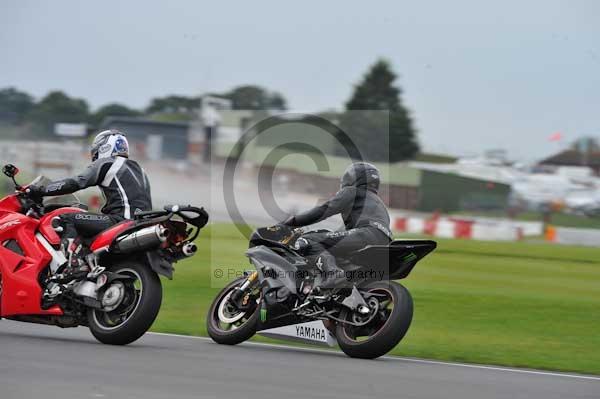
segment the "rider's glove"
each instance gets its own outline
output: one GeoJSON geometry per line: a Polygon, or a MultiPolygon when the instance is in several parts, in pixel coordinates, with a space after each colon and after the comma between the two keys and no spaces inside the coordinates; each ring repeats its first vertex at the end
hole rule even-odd
{"type": "Polygon", "coordinates": [[[40,204],[45,193],[45,188],[42,186],[30,185],[26,190],[27,195],[35,202],[40,204]]]}

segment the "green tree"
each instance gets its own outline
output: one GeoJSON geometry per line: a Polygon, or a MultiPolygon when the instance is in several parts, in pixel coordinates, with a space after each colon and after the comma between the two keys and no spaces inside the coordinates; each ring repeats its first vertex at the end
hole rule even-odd
{"type": "Polygon", "coordinates": [[[25,120],[26,115],[30,112],[34,105],[34,100],[29,94],[19,91],[13,87],[9,87],[0,89],[0,120],[4,120],[12,123],[19,124],[25,120]]]}
{"type": "Polygon", "coordinates": [[[236,87],[227,93],[221,96],[231,100],[233,109],[242,110],[286,110],[286,100],[280,93],[274,92],[270,92],[260,86],[250,85],[245,85],[236,87]]]}
{"type": "Polygon", "coordinates": [[[74,98],[70,97],[62,91],[51,91],[34,106],[29,115],[28,119],[37,124],[44,134],[49,134],[53,132],[55,123],[85,123],[89,118],[89,107],[86,101],[82,99],[74,98]]]}
{"type": "Polygon", "coordinates": [[[275,110],[282,110],[282,111],[287,109],[287,104],[285,98],[281,94],[277,92],[273,92],[270,96],[268,103],[268,108],[266,109],[275,110]]]}
{"type": "Polygon", "coordinates": [[[419,149],[414,126],[408,110],[404,106],[401,99],[401,89],[394,84],[396,76],[387,60],[380,59],[371,67],[362,80],[355,88],[353,95],[346,104],[346,110],[341,118],[340,125],[349,138],[341,138],[342,144],[350,140],[357,146],[362,157],[367,160],[385,162],[396,162],[414,157],[419,149]]]}
{"type": "Polygon", "coordinates": [[[200,106],[200,97],[190,97],[174,95],[169,95],[171,96],[160,97],[152,99],[149,106],[144,110],[148,114],[179,114],[191,117],[196,112],[200,106]]]}
{"type": "Polygon", "coordinates": [[[127,116],[132,117],[139,116],[141,113],[138,111],[121,104],[115,103],[110,103],[99,108],[96,112],[91,115],[90,119],[90,123],[95,127],[99,126],[106,117],[115,116],[127,116]]]}

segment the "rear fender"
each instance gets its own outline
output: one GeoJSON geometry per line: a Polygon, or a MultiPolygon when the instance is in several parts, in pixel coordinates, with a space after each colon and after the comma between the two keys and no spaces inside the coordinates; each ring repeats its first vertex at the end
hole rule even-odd
{"type": "Polygon", "coordinates": [[[149,251],[145,253],[145,261],[151,268],[154,272],[167,278],[172,281],[174,268],[171,262],[161,255],[162,254],[158,251],[149,251]]]}

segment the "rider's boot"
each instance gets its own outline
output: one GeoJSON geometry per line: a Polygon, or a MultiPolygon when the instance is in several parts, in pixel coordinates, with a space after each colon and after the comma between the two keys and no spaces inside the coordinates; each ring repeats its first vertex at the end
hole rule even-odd
{"type": "Polygon", "coordinates": [[[76,279],[84,278],[90,270],[89,267],[83,259],[83,246],[78,238],[66,238],[62,240],[61,249],[67,260],[64,264],[59,267],[59,274],[53,276],[52,280],[56,282],[66,283],[76,279]]]}
{"type": "Polygon", "coordinates": [[[54,305],[56,301],[63,293],[69,289],[69,283],[75,280],[79,280],[85,278],[91,270],[83,259],[82,254],[82,245],[79,239],[67,238],[63,238],[60,248],[64,255],[67,261],[58,268],[56,274],[50,276],[45,282],[45,289],[42,296],[42,308],[46,309],[54,305]]]}
{"type": "Polygon", "coordinates": [[[327,289],[325,290],[341,287],[347,281],[344,270],[343,270],[337,266],[335,259],[330,253],[323,253],[317,257],[316,266],[319,270],[321,275],[321,283],[317,285],[316,289],[327,289]]]}

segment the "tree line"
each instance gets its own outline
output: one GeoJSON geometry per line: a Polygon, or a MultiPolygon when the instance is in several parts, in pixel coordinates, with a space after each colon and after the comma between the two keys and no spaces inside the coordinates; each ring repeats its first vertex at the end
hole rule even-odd
{"type": "MultiPolygon", "coordinates": [[[[110,116],[150,117],[159,120],[184,121],[193,119],[201,104],[201,97],[175,95],[153,98],[145,109],[135,109],[119,103],[111,103],[104,105],[93,112],[85,99],[72,97],[62,91],[51,91],[37,102],[32,95],[13,87],[0,88],[0,121],[14,125],[30,125],[34,132],[52,134],[55,123],[86,123],[93,127],[99,126],[104,118],[110,116]]],[[[278,110],[286,110],[286,99],[278,92],[271,92],[259,86],[245,85],[236,87],[225,93],[214,93],[210,94],[231,101],[233,109],[278,110]]]]}
{"type": "MultiPolygon", "coordinates": [[[[397,76],[393,71],[389,62],[384,59],[379,59],[369,69],[356,86],[343,111],[330,113],[330,117],[335,118],[345,134],[338,138],[342,145],[350,141],[359,148],[363,158],[371,161],[392,162],[413,158],[420,149],[411,113],[402,103],[402,91],[396,83],[397,76]]],[[[0,89],[0,121],[17,126],[27,126],[29,131],[36,136],[52,135],[55,123],[85,123],[97,128],[106,117],[111,116],[147,117],[165,121],[183,121],[195,119],[201,103],[201,97],[175,95],[153,98],[145,109],[135,109],[119,103],[111,103],[104,105],[93,111],[84,99],[71,97],[62,91],[52,91],[37,101],[29,94],[12,87],[0,89]]],[[[287,102],[283,95],[255,85],[242,85],[224,93],[206,93],[211,95],[231,100],[233,109],[250,110],[287,110],[287,102]]]]}

